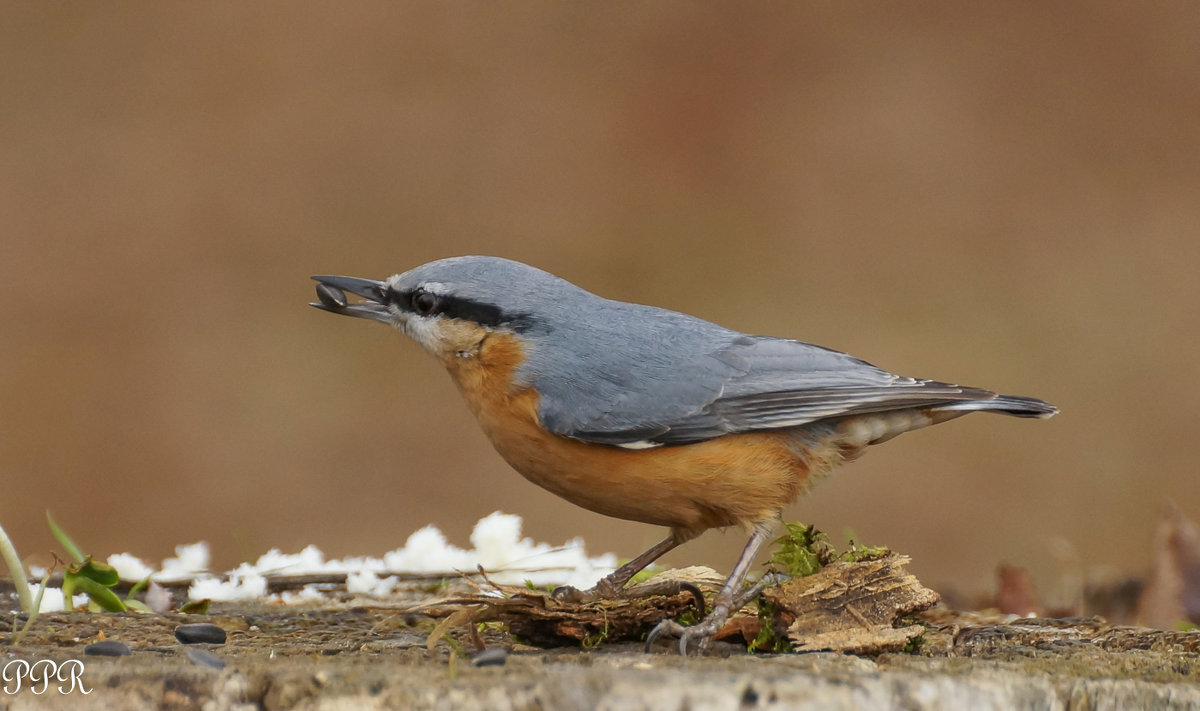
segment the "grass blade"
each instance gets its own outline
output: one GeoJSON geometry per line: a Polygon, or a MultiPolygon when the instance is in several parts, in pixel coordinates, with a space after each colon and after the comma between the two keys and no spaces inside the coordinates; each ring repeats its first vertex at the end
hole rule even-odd
{"type": "Polygon", "coordinates": [[[84,561],[84,556],[79,548],[60,526],[56,522],[48,509],[46,513],[48,524],[54,536],[64,548],[67,554],[75,561],[81,563],[84,561]]]}
{"type": "Polygon", "coordinates": [[[22,610],[32,615],[36,614],[37,610],[33,606],[34,602],[23,565],[11,541],[2,527],[0,527],[0,554],[9,570],[22,610]]]}
{"type": "MultiPolygon", "coordinates": [[[[48,568],[44,574],[40,584],[38,592],[32,603],[32,609],[29,613],[29,618],[19,631],[15,631],[13,635],[12,642],[13,646],[17,646],[27,633],[40,612],[40,606],[53,568],[48,568]]],[[[64,608],[68,605],[64,603],[64,608]]]]}

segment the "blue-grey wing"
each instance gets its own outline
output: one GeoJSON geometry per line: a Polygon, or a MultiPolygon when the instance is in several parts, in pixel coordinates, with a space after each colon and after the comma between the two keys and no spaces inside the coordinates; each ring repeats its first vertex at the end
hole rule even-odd
{"type": "Polygon", "coordinates": [[[636,447],[697,442],[729,434],[797,427],[820,420],[854,414],[995,398],[991,391],[894,375],[846,354],[797,341],[751,336],[725,331],[718,335],[710,332],[697,339],[683,334],[679,342],[653,345],[651,354],[622,352],[605,368],[612,372],[585,372],[608,359],[591,359],[577,377],[602,382],[604,386],[581,398],[580,390],[543,393],[541,416],[545,427],[558,434],[590,442],[636,447]]]}

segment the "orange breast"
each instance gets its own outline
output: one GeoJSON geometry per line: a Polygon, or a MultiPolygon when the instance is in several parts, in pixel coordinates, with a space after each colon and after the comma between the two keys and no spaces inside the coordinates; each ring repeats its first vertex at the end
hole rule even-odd
{"type": "Polygon", "coordinates": [[[512,376],[524,357],[516,337],[494,333],[487,337],[473,357],[446,361],[447,367],[490,440],[506,461],[530,481],[582,507],[609,516],[667,526],[694,534],[710,528],[768,520],[803,491],[811,474],[827,472],[841,458],[835,447],[822,447],[820,452],[809,451],[796,437],[785,432],[738,434],[687,445],[634,450],[584,442],[551,434],[542,429],[538,416],[539,395],[533,388],[514,389],[512,376]]]}

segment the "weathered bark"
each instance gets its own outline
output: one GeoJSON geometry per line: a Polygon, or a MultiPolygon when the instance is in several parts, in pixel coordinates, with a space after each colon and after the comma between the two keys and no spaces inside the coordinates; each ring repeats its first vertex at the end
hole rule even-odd
{"type": "Polygon", "coordinates": [[[762,597],[774,612],[775,634],[791,640],[795,651],[830,651],[869,654],[903,649],[910,640],[924,633],[923,626],[911,624],[897,628],[894,623],[901,617],[933,606],[940,600],[937,593],[921,585],[917,579],[902,568],[911,560],[906,556],[891,554],[883,558],[854,562],[833,562],[811,576],[790,580],[778,587],[765,590],[762,597]]]}

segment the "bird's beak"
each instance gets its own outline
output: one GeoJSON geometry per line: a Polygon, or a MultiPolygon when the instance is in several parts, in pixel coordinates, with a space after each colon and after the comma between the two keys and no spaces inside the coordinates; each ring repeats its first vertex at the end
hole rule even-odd
{"type": "Polygon", "coordinates": [[[389,323],[394,322],[394,315],[389,309],[386,302],[386,287],[383,282],[344,276],[315,276],[310,277],[317,282],[316,290],[319,301],[309,303],[313,307],[337,314],[374,320],[389,323]],[[346,297],[346,291],[361,297],[367,301],[360,303],[349,303],[346,297]]]}

